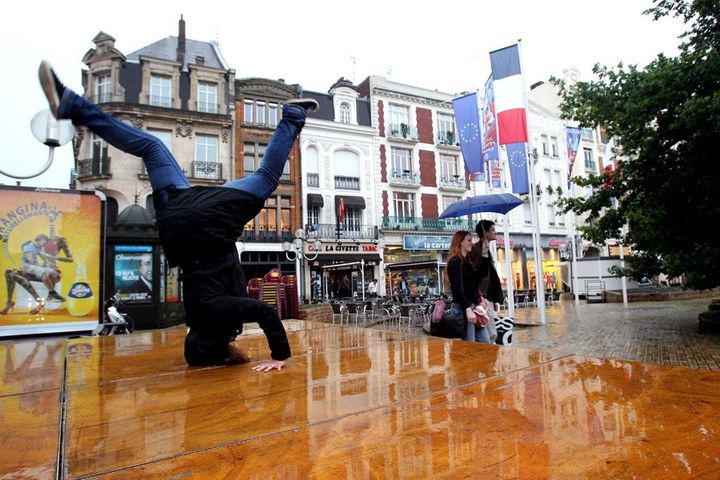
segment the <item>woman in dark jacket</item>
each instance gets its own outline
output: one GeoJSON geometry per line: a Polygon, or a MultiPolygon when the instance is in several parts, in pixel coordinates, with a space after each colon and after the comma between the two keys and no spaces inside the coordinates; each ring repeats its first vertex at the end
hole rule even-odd
{"type": "Polygon", "coordinates": [[[480,300],[479,296],[475,270],[467,257],[472,248],[472,237],[469,231],[457,231],[452,238],[447,264],[447,271],[454,303],[460,304],[463,310],[467,325],[466,332],[466,340],[487,343],[491,343],[487,329],[479,324],[481,319],[474,311],[480,300]]]}

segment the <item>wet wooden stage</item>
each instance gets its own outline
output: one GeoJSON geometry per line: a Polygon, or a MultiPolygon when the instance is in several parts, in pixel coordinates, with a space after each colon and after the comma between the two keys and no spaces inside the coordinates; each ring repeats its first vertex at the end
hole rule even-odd
{"type": "MultiPolygon", "coordinates": [[[[271,479],[290,480],[298,479],[557,478],[720,478],[720,373],[563,355],[511,347],[499,347],[433,338],[405,338],[401,334],[289,320],[286,324],[294,356],[281,372],[255,373],[249,364],[229,367],[188,368],[181,353],[185,329],[140,332],[126,336],[65,340],[0,342],[0,479],[13,478],[271,479]]],[[[264,336],[256,329],[238,339],[254,359],[269,358],[264,336]]]]}

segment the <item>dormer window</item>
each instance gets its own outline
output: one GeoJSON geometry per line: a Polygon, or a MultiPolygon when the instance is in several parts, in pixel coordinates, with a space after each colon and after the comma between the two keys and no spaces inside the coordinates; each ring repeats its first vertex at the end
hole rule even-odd
{"type": "Polygon", "coordinates": [[[349,104],[345,102],[343,102],[340,106],[340,122],[346,124],[350,124],[351,122],[351,108],[349,104]]]}
{"type": "Polygon", "coordinates": [[[151,75],[150,90],[150,105],[163,107],[167,108],[171,108],[172,96],[171,79],[170,77],[155,75],[151,75]]]}

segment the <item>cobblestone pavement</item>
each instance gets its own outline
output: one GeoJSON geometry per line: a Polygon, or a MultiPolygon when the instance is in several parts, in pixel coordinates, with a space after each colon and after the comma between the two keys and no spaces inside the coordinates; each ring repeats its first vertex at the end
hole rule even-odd
{"type": "MultiPolygon", "coordinates": [[[[573,301],[559,302],[547,307],[547,324],[538,326],[516,326],[513,335],[513,345],[523,347],[595,357],[603,357],[701,369],[720,370],[720,334],[698,334],[698,313],[706,311],[711,298],[693,299],[694,300],[630,303],[625,308],[622,303],[588,304],[582,301],[576,306],[573,301]]],[[[522,308],[515,311],[515,318],[518,323],[539,321],[537,308],[522,308]]]]}
{"type": "MultiPolygon", "coordinates": [[[[698,314],[708,309],[712,297],[679,301],[645,302],[630,303],[626,308],[622,303],[588,304],[583,300],[576,306],[573,301],[557,302],[547,308],[547,323],[543,325],[526,326],[516,325],[513,334],[513,346],[594,357],[621,359],[700,369],[720,370],[720,334],[698,334],[698,314]]],[[[516,308],[515,317],[517,324],[533,324],[539,322],[538,308],[516,308]]],[[[411,335],[424,335],[420,328],[408,329],[401,330],[411,335]]],[[[395,329],[385,325],[378,325],[374,328],[386,330],[395,329]]]]}

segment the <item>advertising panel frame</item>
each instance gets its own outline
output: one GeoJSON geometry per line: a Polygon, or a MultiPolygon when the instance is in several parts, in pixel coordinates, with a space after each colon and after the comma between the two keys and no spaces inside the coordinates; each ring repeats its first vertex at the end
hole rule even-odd
{"type": "Polygon", "coordinates": [[[103,192],[0,185],[0,300],[0,305],[6,305],[0,314],[0,338],[33,335],[93,331],[103,315],[105,252],[106,198],[103,192]]]}

